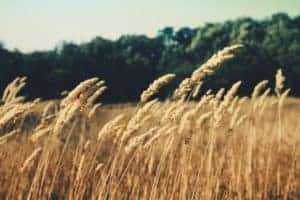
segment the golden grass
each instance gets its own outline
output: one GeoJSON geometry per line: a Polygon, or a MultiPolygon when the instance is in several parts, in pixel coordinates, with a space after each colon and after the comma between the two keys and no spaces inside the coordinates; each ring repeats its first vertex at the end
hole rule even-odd
{"type": "Polygon", "coordinates": [[[152,84],[145,92],[141,102],[137,104],[102,105],[94,103],[106,88],[103,82],[95,78],[84,81],[60,101],[40,102],[36,101],[24,103],[17,94],[24,84],[26,79],[20,78],[9,85],[4,94],[0,120],[0,199],[158,199],[300,199],[300,147],[299,122],[300,100],[287,97],[289,91],[284,88],[285,77],[281,71],[277,72],[276,96],[271,96],[267,81],[263,81],[255,87],[251,98],[238,97],[236,93],[243,82],[237,82],[227,91],[220,89],[216,94],[208,92],[196,101],[191,102],[187,100],[198,92],[204,76],[210,75],[216,67],[233,56],[235,46],[226,48],[222,52],[230,51],[229,55],[219,53],[212,57],[207,64],[202,65],[189,79],[179,86],[174,99],[165,101],[151,100],[163,84],[152,84]]]}

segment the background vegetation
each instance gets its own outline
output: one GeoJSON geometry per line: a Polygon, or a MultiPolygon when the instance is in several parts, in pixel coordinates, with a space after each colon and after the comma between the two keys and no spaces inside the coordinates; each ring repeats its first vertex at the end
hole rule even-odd
{"type": "Polygon", "coordinates": [[[4,45],[0,43],[0,90],[2,91],[7,84],[17,76],[23,75],[28,77],[29,86],[24,91],[25,95],[30,98],[41,97],[45,99],[57,98],[62,91],[71,89],[79,82],[91,77],[99,77],[106,80],[109,89],[103,97],[104,102],[122,102],[138,100],[139,94],[147,87],[150,82],[162,74],[171,73],[176,73],[176,80],[171,87],[175,88],[178,82],[188,75],[215,52],[225,46],[242,42],[245,46],[233,60],[207,80],[204,87],[214,89],[222,87],[228,87],[238,80],[243,80],[243,86],[240,90],[240,94],[249,94],[254,85],[262,79],[272,80],[276,70],[280,67],[289,78],[286,84],[292,90],[291,95],[300,96],[300,90],[294,90],[299,85],[300,69],[300,16],[292,18],[282,12],[263,20],[254,20],[250,18],[242,18],[222,23],[209,23],[197,28],[184,27],[176,31],[171,27],[167,27],[159,31],[156,37],[150,38],[144,35],[125,35],[114,41],[98,37],[87,43],[77,44],[66,42],[51,51],[38,51],[30,53],[23,53],[17,50],[11,51],[6,49],[4,45]]]}

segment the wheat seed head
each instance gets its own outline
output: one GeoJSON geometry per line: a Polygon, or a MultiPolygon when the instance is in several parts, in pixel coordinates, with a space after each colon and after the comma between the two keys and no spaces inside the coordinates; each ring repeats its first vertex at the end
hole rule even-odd
{"type": "Polygon", "coordinates": [[[153,83],[151,83],[147,89],[143,91],[140,97],[140,101],[144,103],[145,102],[146,102],[153,96],[158,93],[161,88],[166,85],[170,82],[175,78],[175,74],[167,74],[165,75],[164,75],[155,80],[153,83]]]}
{"type": "Polygon", "coordinates": [[[282,93],[284,86],[285,79],[286,79],[282,72],[282,69],[278,69],[275,77],[275,91],[278,96],[280,96],[282,93]]]}

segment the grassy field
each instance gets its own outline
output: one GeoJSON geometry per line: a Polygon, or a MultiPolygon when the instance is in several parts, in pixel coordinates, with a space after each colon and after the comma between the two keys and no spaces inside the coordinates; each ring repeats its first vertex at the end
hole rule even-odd
{"type": "Polygon", "coordinates": [[[269,88],[267,80],[260,82],[253,90],[251,97],[240,97],[236,95],[243,82],[237,82],[230,90],[207,91],[205,95],[199,96],[203,79],[213,73],[224,62],[234,56],[234,50],[242,47],[238,45],[222,49],[180,84],[169,99],[161,102],[154,98],[160,88],[165,86],[174,78],[174,74],[168,74],[156,80],[142,93],[140,102],[131,104],[105,105],[95,103],[98,98],[106,89],[104,82],[95,78],[84,81],[60,100],[44,102],[37,100],[29,102],[17,95],[25,85],[25,78],[18,78],[8,86],[4,92],[0,109],[0,199],[175,199],[300,199],[300,126],[299,122],[300,100],[288,97],[289,90],[284,88],[285,78],[280,69],[275,76],[276,82],[275,88],[269,88]]]}

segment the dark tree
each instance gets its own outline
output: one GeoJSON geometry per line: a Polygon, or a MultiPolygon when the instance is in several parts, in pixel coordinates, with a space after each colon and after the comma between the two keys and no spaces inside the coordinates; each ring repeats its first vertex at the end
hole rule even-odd
{"type": "Polygon", "coordinates": [[[182,79],[191,74],[194,69],[204,62],[217,51],[229,45],[243,43],[245,47],[239,52],[234,59],[224,65],[212,76],[205,81],[204,88],[217,89],[221,87],[230,87],[235,81],[244,80],[240,93],[248,96],[256,83],[264,79],[269,79],[273,85],[275,72],[278,68],[282,68],[284,73],[287,77],[287,86],[291,88],[293,95],[300,96],[300,91],[296,89],[300,83],[300,15],[293,18],[284,13],[277,13],[268,18],[261,20],[255,20],[251,18],[241,18],[220,23],[209,23],[197,28],[184,27],[176,30],[172,27],[166,27],[160,30],[156,37],[150,38],[144,35],[125,35],[114,41],[99,37],[95,38],[89,42],[78,44],[64,42],[53,50],[28,53],[23,53],[17,50],[7,50],[0,41],[0,91],[17,76],[24,75],[28,77],[29,84],[24,92],[29,98],[40,97],[47,99],[59,97],[60,92],[71,89],[82,80],[93,77],[99,77],[106,80],[108,89],[103,98],[104,102],[113,102],[136,101],[142,90],[146,88],[152,80],[165,73],[176,73],[176,80],[162,93],[164,97],[173,90],[182,79]]]}

